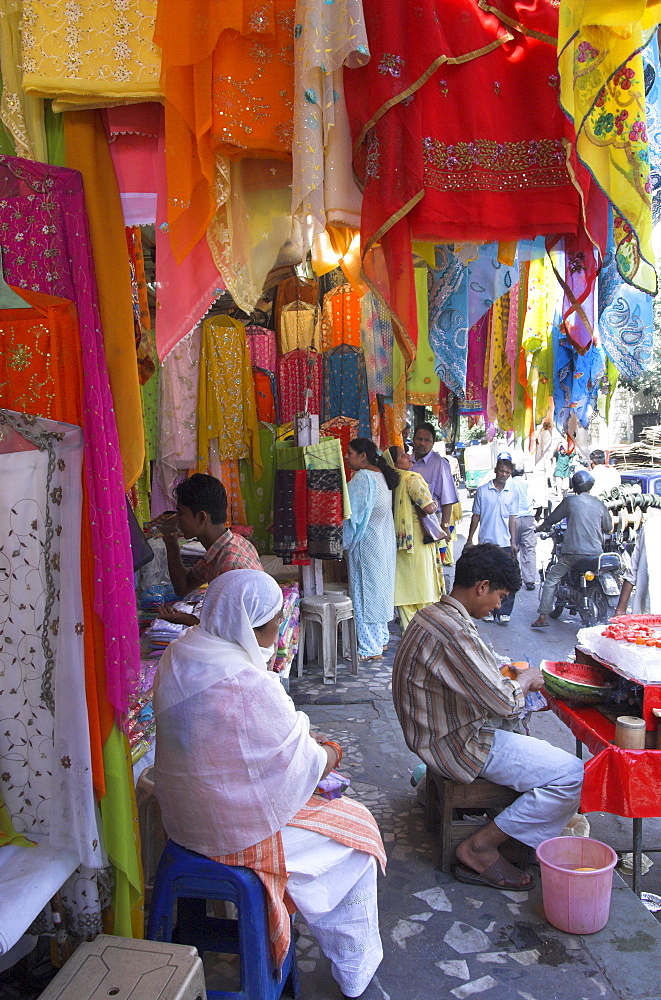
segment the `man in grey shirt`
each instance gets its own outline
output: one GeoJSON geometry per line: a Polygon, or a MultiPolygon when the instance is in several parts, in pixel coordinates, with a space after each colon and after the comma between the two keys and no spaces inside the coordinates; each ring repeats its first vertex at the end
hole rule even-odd
{"type": "Polygon", "coordinates": [[[585,470],[579,470],[573,475],[571,483],[574,495],[567,495],[537,530],[543,531],[567,518],[567,527],[559,559],[546,576],[541,593],[537,620],[531,624],[534,629],[548,626],[547,617],[554,608],[556,589],[561,579],[576,562],[584,558],[595,557],[602,553],[604,535],[612,533],[612,519],[604,503],[589,492],[594,485],[594,478],[585,470]]]}

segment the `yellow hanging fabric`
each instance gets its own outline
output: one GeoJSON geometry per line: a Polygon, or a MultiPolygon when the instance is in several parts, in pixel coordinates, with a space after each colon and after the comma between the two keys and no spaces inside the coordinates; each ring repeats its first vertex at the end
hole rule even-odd
{"type": "Polygon", "coordinates": [[[142,473],[145,455],[142,404],[138,372],[133,311],[131,274],[123,215],[117,181],[100,115],[94,111],[78,111],[64,116],[67,167],[79,170],[83,178],[91,244],[98,290],[99,307],[105,354],[118,432],[125,489],[132,487],[142,473]]]}
{"type": "Polygon", "coordinates": [[[228,315],[208,317],[202,325],[198,388],[198,471],[204,473],[209,466],[211,447],[217,448],[217,458],[222,462],[229,460],[250,459],[255,480],[260,480],[263,471],[252,372],[244,325],[228,315]]]}
{"type": "Polygon", "coordinates": [[[0,0],[0,69],[2,77],[2,95],[0,101],[0,119],[12,137],[17,157],[42,162],[48,162],[44,117],[44,105],[41,99],[25,94],[22,88],[21,26],[22,0],[0,0]]]}
{"type": "Polygon", "coordinates": [[[577,154],[610,200],[614,209],[614,231],[618,269],[625,280],[652,294],[656,292],[657,282],[653,264],[650,172],[646,128],[645,85],[641,52],[661,19],[661,4],[656,0],[573,0],[561,3],[559,17],[558,60],[560,79],[560,103],[575,126],[577,154]]]}

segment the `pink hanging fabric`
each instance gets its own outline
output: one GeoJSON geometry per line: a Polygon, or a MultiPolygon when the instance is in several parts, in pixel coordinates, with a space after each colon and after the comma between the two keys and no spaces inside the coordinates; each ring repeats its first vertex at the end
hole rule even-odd
{"type": "Polygon", "coordinates": [[[464,400],[459,402],[459,413],[475,415],[482,413],[486,414],[487,389],[484,384],[485,365],[489,324],[489,314],[487,311],[470,329],[468,335],[468,352],[467,359],[466,392],[464,400]]]}
{"type": "Polygon", "coordinates": [[[250,325],[245,330],[252,368],[262,368],[269,372],[276,373],[276,339],[274,331],[260,326],[250,325]]]}
{"type": "Polygon", "coordinates": [[[297,349],[286,354],[277,360],[277,388],[280,411],[280,418],[283,423],[291,421],[296,413],[305,409],[305,391],[308,387],[312,392],[307,409],[309,413],[319,414],[322,395],[322,359],[320,354],[312,349],[307,350],[297,349]]]}
{"type": "Polygon", "coordinates": [[[171,249],[167,219],[167,192],[164,127],[162,117],[158,145],[157,186],[157,213],[155,235],[157,300],[155,325],[157,354],[161,363],[171,350],[196,326],[225,287],[224,283],[214,263],[206,238],[202,238],[178,266],[171,249]]]}
{"type": "Polygon", "coordinates": [[[95,577],[95,609],[104,625],[107,697],[118,713],[125,712],[139,679],[139,649],[133,571],[119,447],[98,310],[96,282],[91,254],[81,174],[73,170],[0,155],[0,239],[5,279],[12,285],[72,300],[78,309],[83,368],[84,442],[84,468],[89,496],[95,577]]]}
{"type": "Polygon", "coordinates": [[[156,220],[157,198],[156,188],[158,141],[162,111],[161,104],[149,102],[105,109],[101,113],[108,139],[110,151],[119,188],[125,224],[131,226],[154,224],[156,220]]]}

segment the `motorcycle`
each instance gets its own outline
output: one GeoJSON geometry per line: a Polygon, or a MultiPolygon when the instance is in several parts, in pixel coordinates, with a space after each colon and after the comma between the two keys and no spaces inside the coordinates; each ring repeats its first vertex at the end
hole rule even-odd
{"type": "MultiPolygon", "coordinates": [[[[593,557],[584,557],[574,564],[561,580],[556,591],[554,608],[550,613],[550,618],[557,619],[566,610],[571,614],[578,614],[583,625],[587,627],[606,622],[614,615],[622,585],[623,564],[620,554],[615,551],[609,551],[593,557]]],[[[541,538],[552,538],[553,549],[547,568],[539,570],[542,583],[551,567],[558,563],[565,531],[560,525],[554,525],[548,533],[542,533],[541,538]]]]}

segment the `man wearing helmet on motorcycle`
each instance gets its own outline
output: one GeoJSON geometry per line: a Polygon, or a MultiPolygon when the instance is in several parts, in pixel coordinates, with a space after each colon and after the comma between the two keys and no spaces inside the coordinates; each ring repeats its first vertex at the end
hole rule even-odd
{"type": "Polygon", "coordinates": [[[594,477],[586,470],[582,469],[574,473],[571,482],[573,493],[566,496],[537,529],[542,532],[566,518],[567,527],[559,560],[548,572],[541,592],[537,620],[531,624],[533,628],[548,627],[548,617],[554,606],[556,589],[562,578],[578,560],[600,555],[603,550],[603,535],[612,533],[612,519],[604,503],[589,492],[594,485],[594,477]]]}

